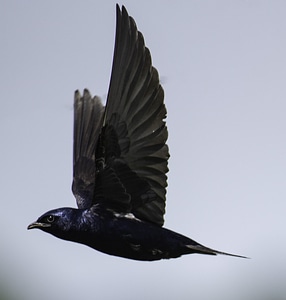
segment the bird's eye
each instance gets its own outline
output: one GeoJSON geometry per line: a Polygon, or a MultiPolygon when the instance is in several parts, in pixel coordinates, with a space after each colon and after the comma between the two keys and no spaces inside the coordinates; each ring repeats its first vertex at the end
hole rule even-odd
{"type": "Polygon", "coordinates": [[[49,215],[50,216],[47,216],[46,220],[48,220],[46,221],[50,223],[54,222],[55,219],[53,215],[49,215]]]}

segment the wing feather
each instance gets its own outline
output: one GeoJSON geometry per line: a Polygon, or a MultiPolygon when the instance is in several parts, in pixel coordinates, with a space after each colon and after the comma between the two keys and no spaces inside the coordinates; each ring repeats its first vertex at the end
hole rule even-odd
{"type": "Polygon", "coordinates": [[[158,71],[152,65],[150,51],[145,46],[143,35],[137,29],[135,22],[128,14],[124,7],[120,10],[117,5],[117,21],[115,45],[113,66],[103,125],[105,129],[101,137],[105,150],[105,163],[112,168],[126,189],[126,193],[131,196],[129,210],[137,217],[159,225],[163,225],[163,217],[165,210],[165,200],[167,181],[166,174],[168,170],[167,165],[169,154],[166,142],[168,134],[164,120],[166,116],[166,110],[163,102],[164,93],[159,81],[158,71]],[[118,151],[110,151],[108,141],[112,136],[115,143],[112,147],[118,151]]]}
{"type": "Polygon", "coordinates": [[[164,93],[159,81],[158,71],[152,66],[150,51],[145,46],[143,35],[138,31],[134,20],[128,14],[124,6],[120,9],[117,4],[117,18],[115,44],[112,71],[105,110],[98,97],[92,98],[86,89],[82,98],[77,91],[75,97],[74,132],[74,175],[72,189],[77,201],[78,207],[85,208],[95,204],[101,204],[108,208],[121,213],[131,212],[138,218],[162,226],[164,221],[166,188],[167,184],[167,163],[169,156],[168,148],[166,142],[168,135],[164,119],[166,118],[166,109],[164,103],[164,93]]]}
{"type": "Polygon", "coordinates": [[[102,123],[104,112],[104,107],[98,97],[94,97],[92,98],[88,90],[85,89],[82,97],[78,91],[75,92],[74,103],[74,139],[73,162],[73,176],[72,191],[76,198],[77,204],[79,208],[85,208],[91,206],[94,195],[95,174],[95,153],[99,135],[101,131],[102,123]]]}

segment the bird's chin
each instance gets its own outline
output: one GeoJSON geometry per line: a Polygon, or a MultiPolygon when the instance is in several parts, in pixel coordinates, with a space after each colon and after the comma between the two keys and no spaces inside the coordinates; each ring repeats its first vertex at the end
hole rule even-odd
{"type": "Polygon", "coordinates": [[[30,224],[27,228],[28,230],[30,229],[39,228],[37,229],[42,229],[46,228],[51,227],[51,224],[44,223],[38,222],[34,222],[30,224]]]}

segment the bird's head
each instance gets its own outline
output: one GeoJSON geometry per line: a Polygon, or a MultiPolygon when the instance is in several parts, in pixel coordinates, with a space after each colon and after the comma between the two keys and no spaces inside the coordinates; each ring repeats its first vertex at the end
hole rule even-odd
{"type": "Polygon", "coordinates": [[[37,228],[57,236],[61,235],[64,232],[68,232],[75,217],[77,209],[69,208],[58,208],[60,209],[55,209],[47,212],[45,213],[37,219],[37,221],[30,224],[27,229],[32,229],[37,228]]]}

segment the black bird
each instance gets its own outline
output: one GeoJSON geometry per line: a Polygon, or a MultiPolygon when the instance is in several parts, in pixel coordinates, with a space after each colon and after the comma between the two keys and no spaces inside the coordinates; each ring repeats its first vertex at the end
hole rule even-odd
{"type": "Polygon", "coordinates": [[[134,20],[128,14],[124,6],[120,9],[117,4],[117,19],[114,55],[112,71],[106,106],[105,108],[98,97],[92,98],[88,90],[84,90],[83,96],[77,91],[75,92],[74,107],[74,131],[73,176],[72,190],[77,202],[78,209],[70,208],[59,208],[45,213],[35,222],[29,225],[27,229],[38,228],[59,238],[84,244],[107,254],[138,260],[149,261],[179,257],[184,254],[197,253],[214,255],[219,254],[236,255],[225,253],[208,248],[187,237],[162,227],[164,220],[167,179],[166,175],[169,152],[166,143],[168,132],[165,124],[166,110],[163,100],[164,93],[159,81],[158,71],[152,66],[149,49],[145,46],[142,34],[138,31],[134,20]]]}

